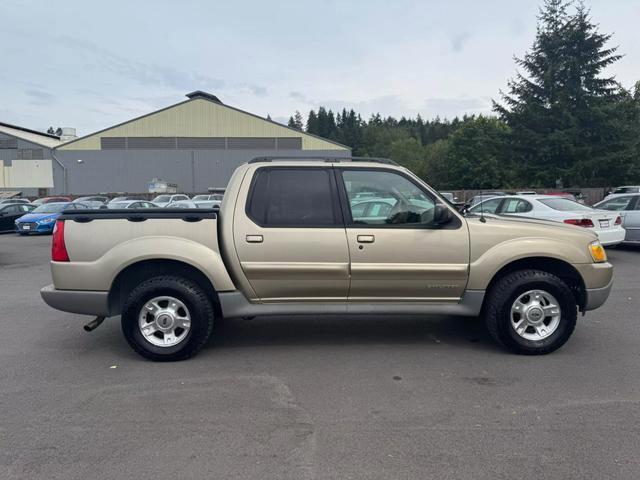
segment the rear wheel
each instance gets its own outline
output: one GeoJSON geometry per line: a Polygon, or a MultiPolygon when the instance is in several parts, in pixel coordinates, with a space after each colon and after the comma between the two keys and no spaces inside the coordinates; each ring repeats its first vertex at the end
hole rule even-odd
{"type": "Polygon", "coordinates": [[[574,331],[577,318],[577,309],[575,297],[567,284],[560,278],[547,272],[536,270],[524,270],[507,274],[498,280],[488,294],[485,306],[485,319],[489,332],[496,341],[515,353],[533,355],[550,353],[564,345],[574,331]]]}
{"type": "Polygon", "coordinates": [[[214,310],[211,300],[197,283],[181,277],[173,276],[158,276],[145,281],[132,290],[124,304],[121,319],[123,333],[130,346],[143,357],[156,361],[173,361],[186,359],[196,354],[204,345],[211,335],[214,319],[214,310]]]}

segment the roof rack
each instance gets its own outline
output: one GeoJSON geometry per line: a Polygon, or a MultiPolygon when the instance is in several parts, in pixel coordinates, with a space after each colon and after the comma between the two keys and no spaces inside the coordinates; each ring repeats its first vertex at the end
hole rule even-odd
{"type": "Polygon", "coordinates": [[[321,161],[329,163],[338,162],[371,162],[399,166],[396,162],[388,158],[372,157],[361,157],[317,156],[263,156],[254,158],[248,162],[248,164],[277,161],[321,161]]]}

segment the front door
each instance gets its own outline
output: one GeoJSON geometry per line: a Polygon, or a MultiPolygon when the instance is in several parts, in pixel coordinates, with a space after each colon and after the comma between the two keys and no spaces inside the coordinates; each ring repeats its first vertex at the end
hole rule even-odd
{"type": "Polygon", "coordinates": [[[456,214],[452,212],[453,220],[446,225],[436,225],[434,217],[435,207],[440,201],[426,188],[409,175],[393,169],[386,170],[336,166],[336,170],[347,223],[347,236],[351,260],[351,280],[348,300],[352,302],[457,302],[463,294],[468,279],[469,237],[466,223],[456,214]]]}
{"type": "Polygon", "coordinates": [[[325,302],[346,301],[349,282],[349,256],[345,229],[338,197],[336,182],[332,167],[261,166],[247,172],[240,191],[240,197],[247,200],[237,203],[234,218],[234,242],[240,264],[253,292],[248,292],[252,299],[267,302],[321,301],[325,302]]]}

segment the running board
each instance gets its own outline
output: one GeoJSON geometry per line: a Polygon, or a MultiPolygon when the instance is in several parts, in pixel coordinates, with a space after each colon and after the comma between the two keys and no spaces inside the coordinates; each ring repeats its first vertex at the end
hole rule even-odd
{"type": "Polygon", "coordinates": [[[221,308],[224,317],[231,318],[258,316],[291,315],[342,314],[350,314],[423,315],[479,316],[482,307],[485,291],[481,290],[466,290],[458,303],[438,303],[428,302],[412,303],[402,302],[394,303],[390,302],[378,303],[344,302],[266,303],[251,303],[240,291],[218,293],[221,308]]]}

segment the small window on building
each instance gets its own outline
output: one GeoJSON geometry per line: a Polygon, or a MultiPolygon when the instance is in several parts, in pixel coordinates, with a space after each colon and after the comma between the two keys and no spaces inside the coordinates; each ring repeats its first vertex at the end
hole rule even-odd
{"type": "Polygon", "coordinates": [[[36,159],[43,159],[43,149],[17,149],[17,159],[27,160],[36,159]]]}
{"type": "Polygon", "coordinates": [[[236,149],[240,150],[245,149],[276,149],[276,139],[272,138],[242,137],[231,137],[227,139],[228,145],[228,149],[236,149]]]}
{"type": "Polygon", "coordinates": [[[176,149],[176,137],[127,137],[127,149],[176,149]]]}
{"type": "Polygon", "coordinates": [[[101,149],[105,150],[108,149],[126,149],[126,141],[125,137],[101,137],[101,149]]]}
{"type": "Polygon", "coordinates": [[[177,149],[226,149],[226,141],[225,137],[177,137],[177,149]]]}
{"type": "Polygon", "coordinates": [[[16,149],[17,147],[17,139],[13,139],[9,138],[10,139],[0,139],[0,149],[16,149]]]}
{"type": "Polygon", "coordinates": [[[258,171],[255,178],[249,200],[247,211],[248,215],[259,225],[267,227],[311,227],[334,226],[340,223],[335,197],[336,193],[330,170],[326,169],[263,168],[258,171]]]}
{"type": "Polygon", "coordinates": [[[280,150],[288,149],[293,150],[302,150],[302,138],[298,137],[281,137],[277,139],[277,148],[280,150]]]}

